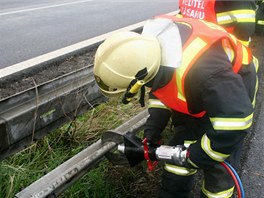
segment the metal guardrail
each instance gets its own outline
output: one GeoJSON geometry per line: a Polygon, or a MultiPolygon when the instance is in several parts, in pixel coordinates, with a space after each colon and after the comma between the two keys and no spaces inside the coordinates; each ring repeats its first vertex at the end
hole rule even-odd
{"type": "MultiPolygon", "coordinates": [[[[24,92],[0,101],[0,160],[1,160],[13,153],[20,150],[34,141],[44,136],[49,132],[67,122],[101,101],[105,100],[103,96],[99,93],[91,76],[91,66],[84,68],[40,85],[24,92]]],[[[92,168],[102,160],[104,155],[115,147],[115,143],[111,143],[102,145],[101,140],[95,143],[73,157],[56,168],[15,195],[16,198],[22,198],[33,197],[37,198],[46,197],[55,197],[59,195],[92,168]]],[[[144,125],[148,115],[146,110],[114,130],[122,133],[128,131],[136,132],[144,125]]]]}
{"type": "MultiPolygon", "coordinates": [[[[61,193],[79,179],[90,169],[103,159],[104,155],[116,147],[116,143],[112,142],[102,144],[101,140],[99,140],[93,144],[79,153],[50,172],[20,192],[15,195],[15,198],[46,198],[44,197],[54,198],[61,194],[61,193]]],[[[130,131],[135,133],[142,129],[143,126],[145,125],[148,114],[147,110],[145,110],[140,113],[134,117],[118,127],[114,131],[124,135],[125,132],[130,131]]]]}
{"type": "MultiPolygon", "coordinates": [[[[98,89],[92,76],[92,67],[91,65],[84,68],[36,86],[30,89],[4,99],[0,100],[0,160],[1,160],[21,150],[35,141],[43,137],[50,132],[68,122],[78,115],[88,110],[93,106],[105,100],[98,89]]],[[[142,22],[116,30],[82,42],[64,48],[8,67],[0,70],[0,82],[7,82],[27,73],[31,73],[40,70],[54,62],[60,62],[70,56],[80,54],[84,51],[90,50],[96,47],[106,38],[115,33],[122,31],[130,31],[141,32],[144,21],[142,22]]],[[[175,11],[167,14],[174,15],[179,11],[175,11]]]]}
{"type": "MultiPolygon", "coordinates": [[[[95,105],[105,101],[106,99],[99,91],[92,74],[92,64],[86,67],[59,77],[12,96],[0,100],[0,161],[28,146],[37,140],[43,137],[53,130],[72,120],[77,116],[87,111],[95,105]]],[[[116,146],[113,142],[106,145],[102,145],[100,140],[95,143],[32,184],[16,195],[17,198],[30,197],[50,197],[58,195],[66,189],[86,173],[89,169],[100,161],[106,153],[116,146]]],[[[121,31],[133,31],[140,32],[145,21],[102,35],[66,48],[61,50],[55,51],[39,57],[2,69],[1,70],[0,80],[4,82],[12,78],[16,78],[21,73],[34,71],[42,67],[55,61],[59,62],[68,57],[82,52],[82,51],[96,47],[101,42],[112,34],[121,31]]],[[[138,131],[144,124],[148,113],[144,110],[142,113],[115,130],[121,133],[128,131],[138,131]]],[[[173,15],[179,11],[167,13],[173,15]]]]}
{"type": "MultiPolygon", "coordinates": [[[[75,117],[89,110],[93,106],[103,102],[107,99],[102,95],[97,86],[94,79],[92,69],[92,64],[86,67],[72,72],[36,86],[30,89],[4,99],[0,99],[0,161],[30,145],[35,141],[43,137],[53,130],[72,120],[75,117]]],[[[74,47],[70,47],[65,50],[60,51],[36,58],[38,60],[26,61],[20,65],[26,69],[22,71],[13,68],[19,68],[19,65],[10,66],[12,68],[1,71],[10,75],[0,77],[0,82],[4,82],[15,79],[20,75],[28,72],[31,73],[42,69],[53,62],[60,62],[70,56],[80,54],[84,51],[91,50],[97,47],[105,38],[114,33],[120,31],[129,30],[137,32],[142,31],[142,22],[91,39],[87,41],[78,44],[74,47]],[[16,73],[10,73],[13,69],[16,73]],[[77,49],[74,52],[73,48],[77,49]],[[28,68],[28,65],[33,66],[28,68]]]]}
{"type": "Polygon", "coordinates": [[[0,101],[0,160],[24,148],[28,145],[44,136],[51,131],[70,121],[80,114],[85,112],[95,105],[105,101],[105,97],[99,91],[92,74],[92,65],[86,67],[57,78],[5,99],[0,101]]]}

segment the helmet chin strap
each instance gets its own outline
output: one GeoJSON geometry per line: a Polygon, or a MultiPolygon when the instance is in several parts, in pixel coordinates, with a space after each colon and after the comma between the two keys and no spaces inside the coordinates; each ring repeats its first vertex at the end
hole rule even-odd
{"type": "Polygon", "coordinates": [[[123,104],[128,104],[137,93],[139,90],[140,88],[141,90],[140,97],[139,101],[141,105],[141,107],[144,107],[145,105],[144,96],[145,98],[145,81],[143,80],[147,75],[148,73],[147,68],[145,68],[141,70],[135,75],[135,79],[132,80],[129,85],[124,95],[122,100],[123,104]]]}
{"type": "Polygon", "coordinates": [[[144,107],[145,105],[145,87],[144,84],[141,88],[140,97],[139,101],[141,105],[141,107],[144,107]]]}

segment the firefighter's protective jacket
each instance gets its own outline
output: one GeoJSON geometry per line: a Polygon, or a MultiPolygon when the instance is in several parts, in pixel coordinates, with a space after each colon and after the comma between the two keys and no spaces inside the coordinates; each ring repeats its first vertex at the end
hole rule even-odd
{"type": "Polygon", "coordinates": [[[264,0],[260,0],[262,1],[257,1],[256,19],[256,32],[259,33],[264,33],[264,0]]]}
{"type": "Polygon", "coordinates": [[[244,44],[248,45],[250,38],[253,34],[255,29],[255,12],[256,6],[254,0],[248,1],[227,1],[205,0],[198,1],[196,0],[180,0],[179,5],[182,16],[192,18],[200,19],[208,21],[217,23],[223,27],[229,32],[235,35],[239,39],[245,42],[244,44]]]}
{"type": "Polygon", "coordinates": [[[252,56],[249,50],[232,36],[224,31],[217,25],[198,20],[188,19],[181,19],[174,16],[173,21],[177,24],[183,45],[182,65],[178,68],[161,66],[160,70],[152,82],[146,85],[151,87],[149,110],[150,116],[147,121],[145,133],[152,133],[158,137],[166,126],[171,116],[171,112],[178,112],[200,120],[206,131],[203,131],[202,137],[189,147],[191,164],[195,167],[205,167],[225,160],[240,141],[242,141],[246,134],[246,130],[251,126],[253,117],[253,111],[257,87],[257,59],[252,56]],[[202,27],[202,31],[198,30],[202,27]]]}

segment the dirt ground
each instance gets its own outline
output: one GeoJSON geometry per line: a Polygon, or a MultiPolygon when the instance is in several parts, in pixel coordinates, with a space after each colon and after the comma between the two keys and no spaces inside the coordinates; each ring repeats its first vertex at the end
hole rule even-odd
{"type": "Polygon", "coordinates": [[[90,51],[89,51],[66,58],[63,62],[59,61],[51,64],[44,65],[31,71],[24,71],[13,77],[7,78],[9,79],[0,80],[0,100],[11,96],[18,93],[39,85],[48,81],[64,75],[76,70],[83,68],[88,65],[93,64],[95,49],[90,51]]]}

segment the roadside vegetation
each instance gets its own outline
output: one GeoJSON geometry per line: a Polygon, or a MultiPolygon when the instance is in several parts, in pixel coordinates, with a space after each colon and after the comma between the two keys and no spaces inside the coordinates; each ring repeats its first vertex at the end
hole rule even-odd
{"type": "MultiPolygon", "coordinates": [[[[111,100],[92,109],[84,115],[80,116],[75,120],[52,132],[41,140],[33,144],[24,150],[0,162],[0,198],[13,198],[14,195],[59,165],[99,139],[104,131],[117,127],[138,113],[143,110],[136,100],[134,104],[122,105],[119,100],[111,100]]],[[[80,197],[98,198],[105,197],[138,197],[146,194],[147,198],[149,194],[148,189],[153,192],[151,185],[157,185],[156,177],[159,173],[159,167],[152,173],[146,173],[146,168],[144,163],[133,168],[127,167],[123,167],[114,166],[105,160],[96,167],[87,173],[82,179],[77,182],[59,197],[71,198],[80,197]]]]}
{"type": "MultiPolygon", "coordinates": [[[[112,100],[104,104],[97,106],[75,120],[52,132],[41,140],[33,144],[24,150],[0,162],[0,198],[13,198],[15,194],[35,181],[100,138],[102,133],[107,130],[115,128],[142,110],[137,101],[132,101],[133,104],[121,105],[120,100],[112,100]]],[[[87,173],[82,179],[77,182],[59,197],[66,198],[131,198],[138,197],[142,198],[157,197],[158,190],[161,171],[161,164],[159,164],[155,171],[150,173],[146,171],[146,164],[144,163],[132,168],[121,166],[114,166],[105,160],[92,170],[87,173]]],[[[260,66],[263,65],[264,59],[263,49],[263,35],[258,35],[253,38],[252,48],[255,55],[259,58],[260,66]]],[[[197,181],[198,186],[193,187],[197,193],[200,185],[197,181]]],[[[260,79],[261,92],[263,85],[261,78],[260,79]]],[[[262,67],[259,68],[262,74],[262,67]]],[[[248,148],[249,144],[244,146],[248,148]]]]}

